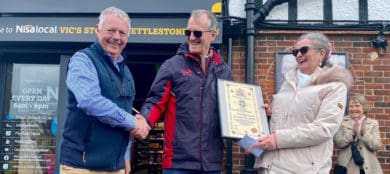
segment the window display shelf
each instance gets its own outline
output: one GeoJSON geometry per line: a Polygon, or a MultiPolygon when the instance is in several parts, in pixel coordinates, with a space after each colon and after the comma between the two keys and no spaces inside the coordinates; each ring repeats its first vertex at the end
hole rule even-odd
{"type": "Polygon", "coordinates": [[[135,171],[147,169],[148,174],[162,174],[162,155],[163,151],[164,133],[164,126],[163,122],[158,122],[160,123],[156,123],[152,130],[149,132],[149,136],[143,141],[135,140],[133,146],[132,164],[134,172],[135,171]]]}

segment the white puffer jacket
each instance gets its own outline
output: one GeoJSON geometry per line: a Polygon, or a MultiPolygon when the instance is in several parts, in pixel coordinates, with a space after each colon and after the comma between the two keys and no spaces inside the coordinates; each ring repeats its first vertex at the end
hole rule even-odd
{"type": "Polygon", "coordinates": [[[255,168],[268,168],[280,174],[329,174],[332,165],[333,141],[333,137],[340,125],[343,118],[347,99],[347,92],[352,83],[352,79],[349,71],[342,67],[335,65],[318,69],[314,73],[314,79],[311,84],[303,88],[298,89],[297,84],[296,69],[291,71],[286,74],[286,80],[277,94],[273,96],[272,106],[272,114],[270,122],[270,130],[276,134],[277,150],[266,152],[263,156],[256,159],[255,168]]]}

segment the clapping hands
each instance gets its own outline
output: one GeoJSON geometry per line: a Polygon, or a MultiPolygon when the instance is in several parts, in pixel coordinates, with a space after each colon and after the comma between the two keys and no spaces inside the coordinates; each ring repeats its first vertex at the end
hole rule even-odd
{"type": "Polygon", "coordinates": [[[356,135],[363,136],[365,132],[366,119],[363,120],[361,124],[360,131],[359,133],[359,119],[361,118],[354,118],[355,123],[354,125],[353,132],[353,136],[358,136],[356,135]]]}

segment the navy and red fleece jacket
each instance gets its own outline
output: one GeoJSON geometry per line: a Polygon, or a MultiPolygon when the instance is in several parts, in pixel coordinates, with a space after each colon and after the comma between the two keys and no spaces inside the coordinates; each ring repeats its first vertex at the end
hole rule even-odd
{"type": "Polygon", "coordinates": [[[155,78],[144,104],[141,109],[142,116],[143,114],[152,126],[161,119],[164,119],[164,131],[163,168],[168,169],[186,169],[210,171],[215,170],[221,170],[223,161],[223,140],[221,136],[220,127],[217,93],[217,79],[232,80],[232,74],[231,69],[218,53],[214,50],[208,69],[207,74],[203,74],[200,64],[200,57],[189,54],[188,49],[186,42],[179,47],[177,54],[164,62],[155,78]]]}

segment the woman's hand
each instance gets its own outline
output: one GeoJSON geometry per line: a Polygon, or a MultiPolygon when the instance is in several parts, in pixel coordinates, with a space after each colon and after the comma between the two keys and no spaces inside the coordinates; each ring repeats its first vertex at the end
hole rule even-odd
{"type": "Polygon", "coordinates": [[[272,134],[268,136],[262,137],[258,139],[258,143],[254,144],[253,147],[258,147],[264,150],[269,151],[276,150],[277,148],[276,138],[276,134],[274,133],[272,133],[272,134]]]}
{"type": "Polygon", "coordinates": [[[359,126],[359,122],[358,124],[359,119],[357,118],[358,119],[354,119],[353,135],[354,137],[358,135],[359,133],[358,134],[359,126]]]}
{"type": "Polygon", "coordinates": [[[272,111],[270,105],[268,103],[264,103],[262,106],[265,110],[267,116],[270,117],[272,115],[272,111]]]}
{"type": "Polygon", "coordinates": [[[365,133],[366,127],[366,122],[367,118],[366,118],[362,121],[361,126],[361,133],[360,131],[361,135],[362,137],[365,133]]]}
{"type": "Polygon", "coordinates": [[[362,120],[360,132],[359,131],[359,119],[361,118],[354,118],[355,123],[354,124],[353,131],[353,135],[354,137],[358,135],[361,136],[363,136],[365,132],[366,122],[366,118],[362,120]]]}

